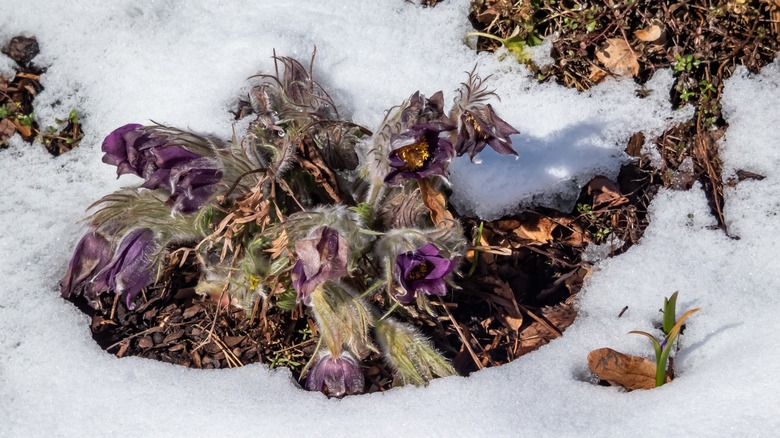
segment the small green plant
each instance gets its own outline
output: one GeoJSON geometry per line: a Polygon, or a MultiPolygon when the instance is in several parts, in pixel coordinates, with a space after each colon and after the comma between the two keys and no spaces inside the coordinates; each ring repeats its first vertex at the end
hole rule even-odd
{"type": "Polygon", "coordinates": [[[694,98],[696,94],[695,91],[683,86],[683,87],[678,88],[678,91],[680,91],[680,97],[681,101],[686,103],[690,101],[693,96],[694,98]]]}
{"type": "Polygon", "coordinates": [[[676,61],[674,65],[674,73],[680,73],[686,71],[688,72],[695,68],[699,66],[702,61],[698,59],[694,59],[693,55],[684,55],[677,54],[675,57],[676,61]]]}
{"type": "Polygon", "coordinates": [[[467,38],[474,36],[482,37],[498,41],[521,63],[525,63],[530,61],[530,55],[525,49],[527,46],[540,45],[542,40],[537,37],[531,39],[530,43],[527,38],[523,38],[521,35],[519,26],[517,26],[511,34],[506,38],[501,38],[495,35],[483,32],[471,32],[466,35],[467,38]]]}
{"type": "Polygon", "coordinates": [[[22,126],[32,126],[32,125],[34,121],[34,115],[35,114],[31,113],[27,115],[23,114],[17,116],[17,119],[22,126]]]}
{"type": "Polygon", "coordinates": [[[693,309],[685,312],[679,320],[676,319],[676,303],[679,292],[675,292],[671,297],[664,299],[662,329],[664,337],[660,342],[655,336],[643,331],[631,331],[630,334],[638,334],[647,337],[652,342],[656,358],[656,387],[660,387],[665,383],[667,372],[667,362],[672,349],[686,319],[693,314],[699,311],[700,308],[693,309]]]}

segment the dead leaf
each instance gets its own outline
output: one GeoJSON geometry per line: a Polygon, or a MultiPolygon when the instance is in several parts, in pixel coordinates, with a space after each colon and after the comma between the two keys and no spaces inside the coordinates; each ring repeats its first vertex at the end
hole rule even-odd
{"type": "Polygon", "coordinates": [[[622,38],[612,38],[607,40],[604,46],[596,52],[597,59],[611,72],[618,75],[628,75],[637,76],[639,69],[639,64],[636,55],[630,46],[622,38]]]}
{"type": "Polygon", "coordinates": [[[608,73],[604,70],[595,65],[591,65],[590,69],[589,80],[595,84],[602,82],[606,77],[608,73]]]}
{"type": "Polygon", "coordinates": [[[612,208],[628,203],[628,199],[622,195],[616,183],[604,176],[599,175],[593,178],[587,185],[587,191],[588,195],[592,196],[593,202],[593,210],[596,211],[612,208]]]}
{"type": "Polygon", "coordinates": [[[430,181],[426,179],[422,179],[417,181],[420,189],[421,199],[430,212],[431,218],[434,224],[437,225],[444,221],[453,219],[452,214],[447,210],[446,201],[443,194],[433,188],[430,181]]]}
{"type": "Polygon", "coordinates": [[[552,231],[559,225],[547,216],[536,216],[534,217],[529,217],[528,220],[522,222],[513,231],[520,239],[529,241],[533,244],[546,244],[553,241],[552,231]]]}
{"type": "MultiPolygon", "coordinates": [[[[643,389],[655,389],[656,364],[645,358],[627,355],[608,348],[595,349],[588,354],[588,361],[589,369],[601,379],[606,381],[615,386],[621,386],[628,390],[643,389]]],[[[667,377],[666,382],[671,380],[667,377]]]]}
{"type": "Polygon", "coordinates": [[[644,144],[645,140],[645,135],[641,132],[637,132],[630,138],[627,146],[625,150],[627,154],[633,157],[637,158],[641,157],[641,150],[644,144]]]}
{"type": "Polygon", "coordinates": [[[493,290],[496,296],[502,299],[493,301],[501,306],[501,311],[498,316],[499,320],[508,328],[514,331],[518,331],[523,323],[523,317],[515,297],[514,293],[509,284],[500,280],[487,277],[485,280],[494,286],[493,290]]]}
{"type": "Polygon", "coordinates": [[[16,128],[13,123],[8,120],[4,118],[4,119],[0,120],[0,144],[4,144],[9,138],[15,134],[16,128]]]}
{"type": "Polygon", "coordinates": [[[15,127],[23,137],[30,137],[32,134],[31,128],[28,126],[23,125],[16,119],[14,119],[13,124],[15,127]]]}
{"type": "Polygon", "coordinates": [[[646,29],[640,29],[635,31],[634,34],[639,40],[646,42],[652,42],[658,40],[661,36],[661,28],[657,25],[653,25],[646,29]]]}

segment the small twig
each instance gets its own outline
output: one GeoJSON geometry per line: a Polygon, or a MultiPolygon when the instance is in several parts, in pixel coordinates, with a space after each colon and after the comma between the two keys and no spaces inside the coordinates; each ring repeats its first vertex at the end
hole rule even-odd
{"type": "Polygon", "coordinates": [[[437,297],[439,301],[440,301],[455,329],[459,335],[464,345],[468,351],[472,358],[475,363],[480,370],[484,368],[484,366],[477,356],[470,344],[469,340],[465,336],[457,321],[456,321],[447,307],[444,303],[441,297],[437,297]]]}

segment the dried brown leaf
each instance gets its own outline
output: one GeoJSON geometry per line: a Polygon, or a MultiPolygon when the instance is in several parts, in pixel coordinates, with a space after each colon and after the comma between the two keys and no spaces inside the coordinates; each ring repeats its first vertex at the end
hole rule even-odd
{"type": "Polygon", "coordinates": [[[442,193],[433,188],[431,182],[426,179],[420,179],[418,183],[421,195],[421,199],[430,212],[431,218],[434,224],[438,224],[444,221],[453,219],[452,214],[447,210],[445,197],[442,193]]]}
{"type": "Polygon", "coordinates": [[[662,32],[660,27],[657,25],[653,25],[645,29],[640,29],[635,31],[634,34],[639,40],[646,42],[652,42],[658,40],[661,36],[662,32]]]}
{"type": "Polygon", "coordinates": [[[523,317],[515,297],[514,293],[509,284],[498,279],[491,279],[485,279],[494,286],[493,290],[496,296],[502,299],[493,301],[500,305],[502,309],[498,316],[500,321],[508,328],[514,331],[518,331],[523,323],[523,317]]]}
{"type": "Polygon", "coordinates": [[[627,146],[625,150],[627,154],[633,157],[639,158],[641,155],[641,150],[644,144],[645,140],[645,136],[642,132],[638,132],[633,134],[629,141],[627,146]]]}
{"type": "Polygon", "coordinates": [[[606,77],[608,73],[604,70],[595,65],[591,65],[590,68],[589,79],[593,84],[597,84],[603,81],[606,77]]]}
{"type": "Polygon", "coordinates": [[[599,175],[593,178],[587,185],[587,191],[588,195],[592,196],[593,202],[593,210],[596,211],[615,207],[627,203],[628,199],[622,195],[616,183],[604,176],[599,175]]]}
{"type": "Polygon", "coordinates": [[[527,220],[522,222],[513,231],[519,238],[528,241],[533,244],[546,244],[553,241],[552,233],[559,224],[548,217],[544,216],[530,216],[527,220]]]}
{"type": "Polygon", "coordinates": [[[30,137],[32,134],[31,128],[28,126],[22,125],[16,118],[13,122],[13,124],[18,132],[24,137],[30,137]]]}
{"type": "Polygon", "coordinates": [[[5,143],[9,138],[15,134],[16,128],[13,123],[8,120],[4,118],[4,119],[0,120],[0,143],[5,143]]]}
{"type": "MultiPolygon", "coordinates": [[[[645,358],[623,354],[607,347],[591,351],[588,355],[588,363],[590,370],[594,373],[601,379],[606,381],[615,386],[621,386],[628,390],[643,389],[650,389],[655,388],[655,384],[656,364],[645,358]]],[[[671,381],[668,377],[666,381],[671,381]]]]}
{"type": "Polygon", "coordinates": [[[597,59],[611,72],[618,75],[626,75],[637,76],[639,69],[639,64],[635,53],[625,40],[618,38],[612,38],[607,40],[604,46],[596,52],[597,59]]]}

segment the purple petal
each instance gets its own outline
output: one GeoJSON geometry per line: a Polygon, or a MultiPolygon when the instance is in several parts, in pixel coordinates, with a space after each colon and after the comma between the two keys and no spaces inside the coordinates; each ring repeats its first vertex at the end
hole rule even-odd
{"type": "Polygon", "coordinates": [[[153,272],[152,265],[152,257],[158,246],[150,229],[146,228],[140,228],[132,231],[123,238],[112,259],[95,277],[95,283],[104,284],[118,294],[126,294],[125,299],[130,310],[134,309],[132,302],[133,298],[151,281],[153,272]]]}
{"type": "Polygon", "coordinates": [[[100,285],[94,285],[89,283],[92,277],[104,268],[111,258],[111,250],[110,243],[100,234],[91,232],[83,236],[76,247],[61,285],[61,294],[65,299],[74,294],[78,295],[82,293],[89,298],[94,298],[100,293],[106,290],[100,285]]]}

